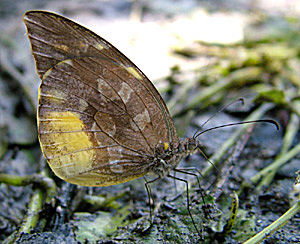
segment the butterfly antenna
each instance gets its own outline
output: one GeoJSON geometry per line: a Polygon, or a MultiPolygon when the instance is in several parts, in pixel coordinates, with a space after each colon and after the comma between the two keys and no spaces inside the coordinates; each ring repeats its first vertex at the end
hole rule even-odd
{"type": "MultiPolygon", "coordinates": [[[[241,102],[243,106],[244,104],[245,103],[243,98],[239,98],[224,106],[219,110],[211,116],[201,125],[199,126],[202,128],[214,117],[218,114],[223,111],[227,108],[233,104],[237,102],[241,102]]],[[[194,133],[193,138],[195,138],[195,135],[200,131],[198,130],[194,133]]]]}
{"type": "Polygon", "coordinates": [[[196,135],[193,137],[196,138],[202,134],[203,134],[209,131],[221,128],[232,126],[247,124],[252,123],[270,123],[275,125],[277,130],[279,130],[279,125],[276,121],[268,119],[265,119],[261,120],[256,120],[240,122],[227,124],[210,128],[200,132],[196,135]]]}

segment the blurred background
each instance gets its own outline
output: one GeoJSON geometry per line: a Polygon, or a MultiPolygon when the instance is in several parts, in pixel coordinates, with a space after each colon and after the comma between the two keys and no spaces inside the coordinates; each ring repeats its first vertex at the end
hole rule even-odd
{"type": "MultiPolygon", "coordinates": [[[[180,138],[192,136],[206,120],[227,104],[241,97],[245,98],[245,105],[236,103],[217,114],[205,125],[204,129],[219,125],[253,119],[271,118],[280,123],[280,132],[270,124],[251,125],[247,127],[232,127],[203,134],[199,139],[203,145],[203,152],[215,163],[215,168],[201,155],[193,155],[183,162],[182,166],[197,167],[202,173],[200,190],[194,177],[186,177],[191,183],[190,199],[193,215],[207,242],[215,241],[229,243],[237,243],[245,241],[278,218],[299,200],[299,195],[293,186],[300,163],[299,128],[300,106],[299,94],[300,78],[300,1],[292,0],[232,1],[220,0],[205,1],[195,0],[140,0],[42,1],[32,0],[18,1],[0,0],[0,183],[0,218],[0,241],[17,240],[21,242],[90,242],[103,241],[149,243],[161,242],[196,243],[200,239],[186,211],[185,185],[166,181],[152,186],[155,210],[153,227],[149,227],[149,202],[144,187],[143,179],[112,187],[98,188],[76,187],[61,181],[52,174],[42,157],[37,138],[36,121],[37,92],[40,81],[36,73],[33,59],[22,16],[28,10],[39,9],[55,12],[71,19],[95,32],[115,46],[138,66],[155,85],[165,100],[172,115],[180,138]],[[35,180],[27,179],[28,184],[9,181],[4,174],[22,176],[40,174],[51,177],[57,186],[49,202],[35,180]],[[231,232],[225,228],[230,215],[230,196],[234,191],[238,194],[240,202],[237,220],[231,232]],[[40,207],[32,209],[36,196],[40,196],[40,207]],[[201,191],[205,194],[206,205],[201,202],[201,191]],[[38,218],[30,223],[30,212],[38,218]],[[210,211],[209,218],[205,213],[210,211]]],[[[275,243],[300,242],[297,216],[268,238],[275,243]]]]}

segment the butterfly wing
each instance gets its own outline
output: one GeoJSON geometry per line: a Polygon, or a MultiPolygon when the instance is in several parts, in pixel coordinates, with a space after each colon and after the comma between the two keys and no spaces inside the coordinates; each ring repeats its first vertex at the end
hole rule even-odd
{"type": "Polygon", "coordinates": [[[57,175],[65,180],[75,184],[92,186],[97,185],[103,186],[121,183],[142,176],[148,172],[151,158],[158,143],[166,142],[179,143],[172,120],[163,100],[153,85],[147,78],[134,64],[115,48],[103,39],[85,28],[63,17],[52,13],[40,11],[30,11],[25,14],[24,18],[36,63],[37,69],[42,81],[39,91],[39,106],[38,113],[39,139],[44,154],[50,166],[57,175]]]}

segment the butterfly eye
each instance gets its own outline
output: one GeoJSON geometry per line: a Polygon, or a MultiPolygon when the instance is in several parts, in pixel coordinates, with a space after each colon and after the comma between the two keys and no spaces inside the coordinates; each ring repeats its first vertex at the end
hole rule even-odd
{"type": "Polygon", "coordinates": [[[196,139],[192,138],[190,138],[187,143],[187,150],[190,151],[194,151],[197,147],[198,145],[196,139]]]}

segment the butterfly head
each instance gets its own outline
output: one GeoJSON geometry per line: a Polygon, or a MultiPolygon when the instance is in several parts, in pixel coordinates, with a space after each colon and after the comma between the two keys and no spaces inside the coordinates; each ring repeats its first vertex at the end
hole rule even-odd
{"type": "Polygon", "coordinates": [[[179,146],[178,151],[186,155],[188,155],[194,153],[200,146],[199,140],[198,142],[197,139],[192,137],[193,138],[187,138],[181,142],[179,146]]]}
{"type": "Polygon", "coordinates": [[[152,171],[153,172],[161,178],[165,177],[171,170],[175,169],[180,162],[183,157],[193,153],[198,149],[200,145],[196,138],[188,138],[181,141],[180,141],[178,145],[173,145],[172,143],[168,143],[168,142],[158,144],[155,151],[155,155],[153,159],[151,172],[152,171]]]}

